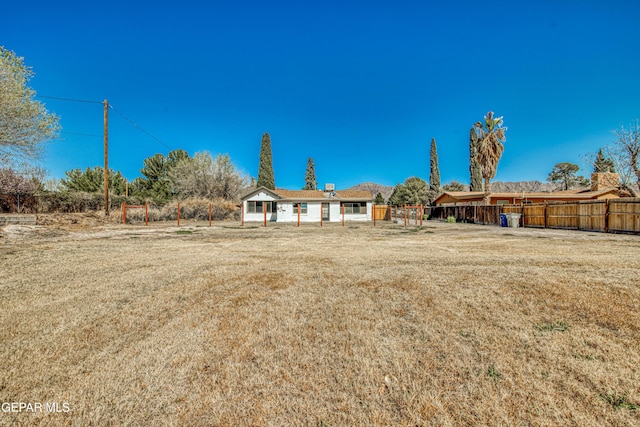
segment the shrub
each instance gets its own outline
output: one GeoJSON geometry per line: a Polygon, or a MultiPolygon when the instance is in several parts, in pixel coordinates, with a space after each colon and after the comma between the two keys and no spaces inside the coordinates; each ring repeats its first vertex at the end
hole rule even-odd
{"type": "MultiPolygon", "coordinates": [[[[209,218],[209,206],[212,205],[212,220],[239,220],[239,213],[235,203],[221,199],[216,199],[212,201],[204,198],[190,198],[180,202],[180,218],[187,220],[198,220],[207,221],[209,218]]],[[[177,215],[178,201],[171,201],[161,206],[149,205],[149,221],[177,221],[177,215]]],[[[127,221],[144,221],[145,217],[145,213],[144,209],[136,209],[127,211],[127,221]]]]}
{"type": "MultiPolygon", "coordinates": [[[[41,213],[76,213],[94,211],[99,211],[104,209],[104,195],[100,193],[74,192],[65,191],[60,192],[47,192],[37,196],[38,200],[37,211],[41,213]]],[[[145,204],[145,199],[137,197],[126,197],[122,195],[115,195],[111,194],[109,198],[109,209],[113,211],[120,210],[123,201],[130,205],[136,205],[145,204]]]]}

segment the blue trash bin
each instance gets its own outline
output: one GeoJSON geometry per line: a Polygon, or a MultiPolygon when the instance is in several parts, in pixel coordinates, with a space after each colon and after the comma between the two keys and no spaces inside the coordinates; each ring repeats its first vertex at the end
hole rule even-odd
{"type": "Polygon", "coordinates": [[[500,214],[500,223],[501,227],[506,227],[508,226],[507,215],[505,214],[500,214]]]}

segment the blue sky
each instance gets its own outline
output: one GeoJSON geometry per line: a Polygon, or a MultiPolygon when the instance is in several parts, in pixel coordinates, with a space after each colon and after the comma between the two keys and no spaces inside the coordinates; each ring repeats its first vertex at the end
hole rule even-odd
{"type": "MultiPolygon", "coordinates": [[[[24,57],[36,74],[30,84],[39,95],[97,101],[108,99],[112,106],[165,144],[148,136],[115,112],[110,110],[110,166],[132,179],[138,176],[144,158],[171,148],[229,154],[235,165],[256,177],[261,137],[265,131],[271,134],[276,185],[283,188],[302,188],[307,159],[313,157],[319,184],[334,182],[339,189],[367,181],[393,186],[411,176],[429,177],[429,149],[431,138],[436,138],[442,183],[455,179],[468,184],[468,139],[470,126],[490,110],[503,117],[509,130],[496,181],[544,180],[556,162],[570,161],[585,166],[581,156],[613,141],[612,131],[640,116],[640,47],[639,3],[634,1],[439,2],[417,1],[298,1],[164,2],[160,1],[60,2],[22,0],[3,4],[0,44],[24,57]]],[[[66,170],[102,164],[102,105],[42,99],[48,109],[61,116],[62,138],[48,145],[43,163],[52,177],[63,177],[66,170]]]]}

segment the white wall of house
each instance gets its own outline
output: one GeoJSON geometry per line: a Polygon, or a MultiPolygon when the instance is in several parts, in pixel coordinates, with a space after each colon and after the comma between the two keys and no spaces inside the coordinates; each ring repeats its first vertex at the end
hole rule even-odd
{"type": "MultiPolygon", "coordinates": [[[[357,214],[349,213],[345,213],[345,222],[350,221],[367,221],[372,219],[372,208],[373,202],[366,202],[366,212],[361,213],[357,214]]],[[[338,220],[341,221],[342,219],[341,215],[340,204],[339,203],[337,207],[338,210],[337,214],[339,218],[338,220]]],[[[344,201],[347,202],[349,201],[344,201]]],[[[333,211],[332,214],[333,216],[333,211]]]]}
{"type": "Polygon", "coordinates": [[[341,222],[342,220],[341,215],[340,202],[338,201],[334,201],[334,202],[330,204],[330,222],[341,222]]]}
{"type": "MultiPolygon", "coordinates": [[[[248,202],[253,201],[263,202],[268,201],[275,202],[275,211],[267,213],[267,221],[273,221],[285,223],[297,223],[298,219],[298,215],[293,206],[299,202],[278,200],[270,194],[264,192],[260,192],[255,194],[243,202],[244,218],[245,222],[261,222],[265,219],[263,212],[249,212],[248,206],[248,202]]],[[[329,203],[329,222],[342,222],[341,200],[326,200],[306,201],[307,207],[307,212],[299,214],[301,223],[320,223],[322,212],[322,203],[329,203]]],[[[366,212],[358,213],[351,213],[345,212],[344,218],[345,222],[356,221],[367,221],[371,220],[372,210],[372,202],[366,202],[366,212]]]]}
{"type": "MultiPolygon", "coordinates": [[[[250,213],[248,209],[248,201],[261,201],[259,202],[267,201],[277,201],[270,193],[260,192],[255,194],[246,200],[243,201],[244,219],[247,222],[262,222],[264,219],[264,213],[262,212],[250,213]]],[[[267,212],[267,221],[276,221],[277,216],[277,212],[270,212],[272,213],[267,212]]],[[[277,205],[275,210],[277,211],[277,205]]]]}
{"type": "MultiPolygon", "coordinates": [[[[287,201],[280,201],[278,204],[278,217],[277,222],[298,222],[298,212],[293,209],[297,202],[287,201]]],[[[307,201],[307,213],[300,213],[300,222],[320,222],[321,214],[321,202],[315,201],[307,201]]]]}
{"type": "MultiPolygon", "coordinates": [[[[328,200],[326,201],[307,201],[307,213],[301,213],[300,218],[300,222],[320,222],[322,202],[329,203],[329,222],[342,222],[341,200],[328,200]]],[[[294,209],[294,205],[298,202],[286,201],[278,202],[277,222],[298,222],[298,217],[297,213],[294,209]]],[[[366,221],[371,220],[372,206],[372,202],[367,202],[367,211],[359,214],[347,213],[344,216],[345,222],[352,221],[366,221]]]]}

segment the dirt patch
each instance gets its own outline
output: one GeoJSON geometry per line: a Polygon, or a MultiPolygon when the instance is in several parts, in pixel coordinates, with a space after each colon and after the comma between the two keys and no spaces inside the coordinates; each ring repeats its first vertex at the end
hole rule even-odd
{"type": "Polygon", "coordinates": [[[3,228],[0,247],[0,402],[68,402],[69,413],[0,413],[0,424],[290,425],[638,425],[640,415],[633,405],[640,404],[640,329],[640,278],[640,237],[547,230],[511,229],[463,224],[429,223],[427,228],[364,224],[348,228],[333,224],[243,228],[234,223],[153,224],[148,227],[103,223],[93,226],[80,224],[3,228]]]}
{"type": "Polygon", "coordinates": [[[70,228],[91,228],[99,226],[118,224],[121,219],[121,213],[119,212],[111,211],[107,217],[103,212],[68,213],[62,213],[40,214],[37,215],[37,225],[70,228]]]}

